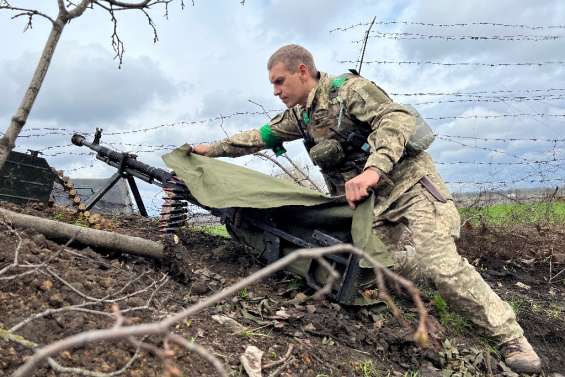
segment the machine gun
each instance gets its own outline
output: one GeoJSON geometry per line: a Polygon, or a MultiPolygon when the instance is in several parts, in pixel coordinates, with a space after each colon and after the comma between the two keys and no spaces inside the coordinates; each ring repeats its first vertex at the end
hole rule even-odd
{"type": "MultiPolygon", "coordinates": [[[[78,146],[85,146],[97,152],[98,159],[118,169],[108,182],[88,203],[89,209],[120,179],[127,179],[141,214],[148,216],[135,182],[134,177],[163,188],[164,195],[159,227],[166,246],[170,241],[170,236],[178,232],[188,219],[188,202],[210,211],[215,216],[219,217],[231,236],[237,241],[249,247],[262,259],[267,263],[271,263],[299,248],[308,248],[333,245],[351,241],[350,228],[352,219],[346,215],[328,222],[323,208],[311,209],[309,214],[297,224],[294,206],[266,209],[242,208],[209,208],[203,205],[192,195],[184,182],[171,172],[142,163],[133,154],[118,152],[100,145],[102,130],[97,128],[93,142],[87,142],[84,136],[75,133],[72,138],[72,143],[78,146]]],[[[355,304],[360,297],[360,291],[374,282],[371,269],[360,269],[358,257],[348,253],[343,253],[325,257],[341,275],[341,280],[333,289],[329,297],[343,304],[355,304]]],[[[307,284],[316,290],[325,283],[325,271],[315,260],[289,266],[289,270],[304,277],[307,284]]]]}

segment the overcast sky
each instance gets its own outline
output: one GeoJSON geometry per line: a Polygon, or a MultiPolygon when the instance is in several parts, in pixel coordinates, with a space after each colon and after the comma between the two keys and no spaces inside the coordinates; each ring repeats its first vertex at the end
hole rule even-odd
{"type": "MultiPolygon", "coordinates": [[[[42,149],[50,164],[77,177],[108,177],[113,171],[78,147],[68,146],[73,131],[92,132],[97,126],[104,129],[103,143],[144,144],[140,146],[112,144],[120,150],[138,151],[140,160],[163,167],[159,157],[173,145],[217,140],[228,133],[261,126],[268,118],[263,114],[230,114],[262,111],[253,101],[272,111],[284,107],[273,95],[267,77],[266,60],[282,44],[299,43],[313,52],[319,69],[337,75],[356,65],[366,25],[331,31],[376,19],[366,48],[362,74],[384,88],[397,102],[414,104],[439,136],[430,151],[452,191],[475,190],[479,188],[538,185],[551,186],[562,185],[565,177],[565,101],[565,3],[557,0],[521,1],[472,0],[454,5],[453,1],[371,1],[287,0],[257,1],[195,1],[195,7],[187,1],[184,11],[176,1],[170,6],[167,20],[161,7],[150,12],[158,29],[159,41],[154,45],[152,30],[143,14],[133,11],[118,14],[118,32],[126,47],[121,70],[111,47],[112,24],[109,15],[100,9],[89,10],[66,26],[46,78],[22,136],[17,143],[17,150],[42,149]],[[455,93],[461,95],[403,95],[418,93],[455,93]],[[64,128],[55,135],[37,136],[51,132],[45,128],[64,128]],[[142,132],[131,131],[159,126],[170,125],[142,132]],[[468,65],[444,65],[452,63],[472,63],[468,65]],[[209,120],[222,116],[224,120],[209,120]]],[[[33,28],[24,33],[25,18],[10,19],[11,13],[0,9],[0,126],[5,130],[26,89],[51,25],[41,18],[34,19],[33,28]]],[[[291,155],[302,161],[307,161],[302,145],[296,141],[286,147],[291,155]]],[[[236,162],[269,172],[271,168],[260,161],[243,158],[236,162]]],[[[56,17],[56,0],[44,0],[42,11],[56,17]]],[[[37,0],[9,0],[13,6],[33,7],[37,0]]],[[[150,204],[158,191],[144,185],[142,189],[150,204]]]]}

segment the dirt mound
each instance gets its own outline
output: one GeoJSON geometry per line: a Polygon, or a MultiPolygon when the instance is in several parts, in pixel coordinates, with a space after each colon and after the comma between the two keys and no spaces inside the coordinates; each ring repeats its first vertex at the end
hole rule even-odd
{"type": "MultiPolygon", "coordinates": [[[[432,292],[423,291],[426,304],[432,315],[432,326],[436,349],[422,350],[412,342],[410,332],[398,324],[384,307],[346,307],[327,301],[316,302],[303,300],[310,292],[298,278],[286,273],[279,273],[262,282],[240,291],[238,295],[177,324],[175,333],[206,348],[222,361],[232,376],[245,375],[239,359],[247,346],[254,345],[263,351],[263,366],[271,364],[264,374],[275,373],[290,376],[445,376],[509,375],[489,340],[479,334],[476,328],[441,305],[441,300],[432,292]],[[222,316],[228,316],[239,324],[221,324],[222,316]]],[[[32,354],[29,342],[45,345],[67,336],[93,329],[110,328],[115,322],[111,306],[117,304],[131,324],[158,321],[230,285],[260,268],[259,264],[239,246],[227,239],[187,230],[184,235],[183,262],[191,279],[186,285],[170,278],[165,267],[152,260],[57,244],[38,234],[12,230],[5,222],[0,225],[0,327],[20,337],[0,336],[0,368],[8,376],[32,354]],[[18,266],[13,266],[17,254],[18,266]]],[[[546,373],[565,371],[564,273],[557,275],[565,266],[559,255],[565,243],[564,229],[519,228],[506,233],[501,229],[467,229],[458,246],[501,296],[511,303],[532,343],[540,351],[546,373]]],[[[62,353],[54,359],[61,365],[108,374],[125,367],[123,376],[163,376],[164,362],[157,356],[123,343],[96,343],[62,353]]],[[[156,222],[134,216],[113,218],[113,230],[156,240],[158,236],[156,222]]],[[[172,359],[183,375],[216,375],[215,369],[200,356],[173,348],[175,355],[172,359]]],[[[75,223],[73,214],[58,208],[19,208],[8,206],[21,212],[75,223]]],[[[404,297],[398,297],[405,317],[414,323],[416,314],[404,297]]],[[[58,375],[45,364],[35,375],[40,376],[58,375]]],[[[147,342],[162,346],[159,337],[149,337],[147,342]]],[[[71,375],[81,375],[76,369],[71,375]]]]}

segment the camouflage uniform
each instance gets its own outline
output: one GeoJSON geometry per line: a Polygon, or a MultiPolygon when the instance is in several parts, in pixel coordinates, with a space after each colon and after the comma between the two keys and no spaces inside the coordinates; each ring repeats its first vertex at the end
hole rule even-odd
{"type": "Polygon", "coordinates": [[[305,109],[298,105],[276,116],[260,130],[248,130],[211,145],[210,156],[243,156],[269,147],[278,153],[283,152],[282,143],[304,137],[299,127],[300,120],[306,131],[305,137],[312,139],[311,157],[320,167],[331,193],[335,195],[344,193],[344,183],[368,168],[376,169],[383,178],[376,189],[374,230],[391,246],[396,269],[411,278],[433,282],[441,294],[450,304],[503,343],[524,335],[511,308],[496,294],[469,263],[457,253],[454,240],[459,236],[460,218],[451,196],[436,169],[430,156],[425,152],[412,155],[406,153],[406,146],[415,129],[416,119],[410,109],[392,102],[386,93],[372,82],[353,74],[342,75],[336,78],[321,73],[318,84],[309,94],[305,109]],[[339,140],[352,129],[361,130],[366,136],[371,151],[369,156],[349,151],[344,158],[317,161],[318,147],[328,140],[339,140]],[[433,186],[431,190],[420,183],[424,176],[433,186]]]}

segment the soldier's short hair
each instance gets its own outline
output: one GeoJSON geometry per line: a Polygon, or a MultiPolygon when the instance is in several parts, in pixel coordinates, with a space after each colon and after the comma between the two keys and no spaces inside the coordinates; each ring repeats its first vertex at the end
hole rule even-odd
{"type": "Polygon", "coordinates": [[[269,71],[275,65],[279,63],[283,63],[290,73],[294,73],[297,71],[300,64],[304,64],[314,78],[317,74],[317,71],[312,54],[302,46],[294,44],[290,44],[281,47],[271,55],[268,61],[267,67],[269,71]]]}

